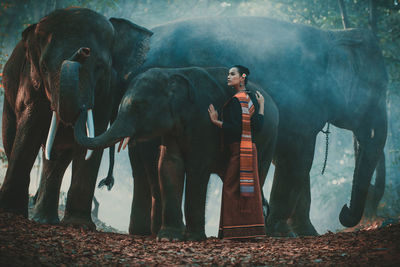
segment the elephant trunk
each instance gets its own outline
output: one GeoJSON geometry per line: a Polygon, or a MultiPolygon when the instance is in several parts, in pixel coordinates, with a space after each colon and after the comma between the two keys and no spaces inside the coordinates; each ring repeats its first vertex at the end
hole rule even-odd
{"type": "Polygon", "coordinates": [[[370,162],[365,152],[362,148],[357,148],[360,150],[356,154],[356,167],[354,173],[354,177],[353,181],[351,197],[350,206],[344,205],[340,213],[339,218],[342,225],[346,227],[353,227],[357,225],[360,221],[363,215],[369,189],[372,176],[373,168],[372,172],[360,166],[362,162],[370,166],[374,165],[373,162],[370,162]]]}
{"type": "Polygon", "coordinates": [[[83,146],[90,149],[110,147],[124,138],[127,137],[133,136],[135,132],[133,128],[126,120],[120,118],[118,115],[117,118],[107,131],[96,137],[92,138],[86,136],[85,128],[85,124],[87,119],[87,112],[82,112],[78,118],[75,124],[74,131],[75,138],[78,143],[83,146]]]}
{"type": "Polygon", "coordinates": [[[62,121],[67,124],[72,125],[77,117],[82,108],[84,109],[93,107],[93,103],[86,103],[84,99],[94,99],[91,97],[85,95],[93,95],[94,93],[90,85],[88,84],[83,84],[82,77],[79,76],[82,65],[90,55],[90,48],[82,47],[75,52],[69,59],[63,61],[60,73],[60,82],[59,95],[54,95],[52,100],[53,104],[57,104],[57,113],[62,121]]]}
{"type": "Polygon", "coordinates": [[[362,217],[367,197],[369,184],[365,185],[360,185],[354,181],[353,183],[351,196],[350,207],[346,204],[343,206],[339,216],[339,219],[342,225],[346,227],[353,227],[357,225],[360,221],[362,217]]]}
{"type": "Polygon", "coordinates": [[[78,115],[80,110],[79,95],[79,72],[81,65],[79,62],[68,60],[64,60],[61,67],[60,80],[60,86],[58,98],[53,100],[58,101],[57,106],[57,113],[59,114],[59,118],[66,124],[72,124],[75,120],[78,115]]]}

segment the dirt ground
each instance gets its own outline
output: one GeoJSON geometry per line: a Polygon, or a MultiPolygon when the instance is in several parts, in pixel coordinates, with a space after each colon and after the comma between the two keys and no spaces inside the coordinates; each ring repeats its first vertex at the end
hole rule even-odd
{"type": "Polygon", "coordinates": [[[59,226],[41,225],[20,216],[0,212],[0,266],[136,266],[140,265],[153,266],[157,265],[164,266],[186,265],[191,266],[285,266],[289,265],[302,266],[400,266],[400,226],[398,222],[382,227],[370,227],[365,230],[350,232],[324,234],[318,237],[284,238],[267,238],[250,242],[228,241],[211,238],[201,242],[158,242],[154,238],[133,236],[125,234],[109,233],[59,226]]]}

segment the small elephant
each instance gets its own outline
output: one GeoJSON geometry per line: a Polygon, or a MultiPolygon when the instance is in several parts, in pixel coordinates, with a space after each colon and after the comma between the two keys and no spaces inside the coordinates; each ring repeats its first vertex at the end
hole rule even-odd
{"type": "MultiPolygon", "coordinates": [[[[132,221],[139,220],[141,216],[150,217],[150,195],[153,199],[152,215],[153,219],[152,230],[160,238],[195,240],[205,239],[205,207],[207,186],[211,172],[222,174],[225,156],[221,151],[221,134],[218,128],[211,123],[207,110],[210,102],[220,111],[225,103],[234,95],[235,91],[226,85],[228,68],[209,68],[189,67],[165,69],[158,68],[150,69],[136,77],[131,83],[121,102],[116,120],[106,132],[96,138],[88,138],[85,133],[86,112],[82,112],[75,127],[75,135],[77,142],[90,149],[110,146],[128,136],[138,143],[130,147],[130,156],[133,150],[138,150],[136,154],[143,153],[140,159],[131,157],[133,172],[137,171],[135,164],[152,162],[154,166],[148,168],[150,180],[146,180],[143,175],[135,175],[134,186],[135,190],[132,208],[132,221]],[[185,209],[186,229],[183,223],[181,207],[185,176],[186,176],[185,195],[185,209]],[[159,184],[155,174],[157,161],[154,151],[161,145],[158,164],[159,184]],[[162,224],[159,232],[159,216],[160,210],[162,224]]],[[[271,162],[277,137],[278,121],[278,109],[267,93],[254,84],[249,83],[247,88],[253,91],[258,90],[262,93],[265,99],[264,124],[262,130],[256,135],[260,184],[263,185],[271,162]]],[[[142,225],[131,221],[130,232],[143,234],[148,222],[142,220],[142,225]]]]}
{"type": "Polygon", "coordinates": [[[73,126],[79,113],[83,110],[88,112],[88,129],[89,135],[99,134],[106,130],[108,124],[117,111],[118,105],[126,87],[125,79],[143,63],[151,32],[126,20],[114,18],[108,19],[92,10],[80,8],[68,8],[54,11],[37,23],[30,26],[22,32],[22,40],[18,43],[4,68],[3,84],[5,89],[3,115],[3,143],[9,163],[3,184],[0,191],[0,209],[28,216],[28,190],[31,169],[41,145],[45,148],[41,181],[37,201],[34,212],[34,220],[45,223],[58,223],[58,202],[61,183],[65,171],[72,160],[72,178],[67,200],[63,223],[85,225],[91,228],[95,227],[91,218],[91,207],[97,175],[103,150],[94,151],[90,159],[85,160],[85,149],[75,142],[73,134],[73,126]]]}

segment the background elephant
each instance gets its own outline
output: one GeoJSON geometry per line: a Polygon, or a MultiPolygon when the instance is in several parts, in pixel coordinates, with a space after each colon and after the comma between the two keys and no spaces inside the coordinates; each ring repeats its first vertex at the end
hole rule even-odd
{"type": "Polygon", "coordinates": [[[95,150],[89,160],[85,160],[85,149],[75,142],[72,127],[81,110],[92,110],[94,122],[88,121],[90,135],[99,134],[104,131],[117,108],[124,91],[125,79],[130,73],[134,73],[143,62],[151,32],[126,20],[113,18],[109,20],[97,13],[88,9],[68,8],[55,11],[29,27],[22,33],[22,39],[17,45],[5,66],[3,80],[5,91],[3,115],[3,139],[5,151],[9,162],[4,182],[0,192],[0,205],[2,209],[27,216],[28,198],[28,190],[31,169],[40,147],[46,147],[40,186],[34,217],[37,221],[56,224],[59,220],[57,211],[60,187],[65,170],[72,160],[72,178],[67,200],[64,219],[65,223],[80,224],[94,227],[91,217],[91,206],[97,175],[103,150],[95,150]]]}
{"type": "MultiPolygon", "coordinates": [[[[207,109],[211,102],[220,111],[227,100],[234,95],[235,91],[226,85],[228,68],[202,68],[192,67],[179,69],[151,69],[139,75],[131,82],[127,91],[122,99],[116,120],[106,132],[93,139],[86,137],[85,130],[86,113],[82,111],[75,128],[75,135],[78,143],[91,148],[110,146],[126,137],[138,142],[136,146],[129,147],[134,174],[134,198],[131,213],[138,215],[132,217],[131,233],[149,234],[149,220],[145,221],[141,217],[149,217],[151,208],[144,203],[150,191],[153,199],[153,222],[152,229],[154,234],[158,231],[160,219],[155,217],[162,210],[162,225],[158,234],[159,238],[171,238],[193,240],[205,239],[205,207],[207,186],[211,172],[221,174],[226,164],[221,149],[221,132],[210,121],[207,109]],[[160,143],[157,138],[149,143],[141,143],[140,141],[151,139],[161,135],[161,145],[158,166],[160,186],[156,175],[149,175],[149,180],[143,175],[135,175],[137,162],[146,157],[145,162],[152,162],[154,167],[147,170],[154,171],[158,153],[152,153],[160,143]],[[185,175],[186,176],[185,193],[185,212],[186,230],[183,223],[181,206],[185,175]],[[135,158],[131,152],[138,149],[137,155],[143,153],[140,158],[135,158]],[[154,145],[150,153],[142,148],[148,148],[154,145]],[[162,209],[158,205],[162,204],[162,209]]],[[[263,185],[274,151],[278,126],[278,109],[270,97],[256,85],[249,83],[248,88],[253,91],[258,90],[264,95],[265,101],[264,124],[262,130],[256,136],[257,149],[259,162],[260,181],[263,185]]]]}
{"type": "Polygon", "coordinates": [[[287,235],[291,230],[299,235],[316,235],[317,233],[309,218],[311,200],[310,189],[310,171],[312,164],[317,134],[328,121],[338,127],[351,130],[356,138],[359,145],[357,160],[354,171],[350,206],[344,205],[339,217],[341,223],[348,227],[356,225],[361,219],[372,174],[385,145],[387,129],[386,104],[386,92],[387,76],[380,49],[374,36],[369,30],[357,29],[331,31],[259,17],[242,17],[195,19],[165,24],[152,29],[154,34],[150,40],[150,49],[142,70],[157,67],[211,66],[230,66],[236,64],[242,64],[250,67],[252,80],[261,85],[271,96],[278,107],[280,122],[276,152],[274,156],[275,174],[270,197],[270,213],[267,223],[267,230],[270,235],[287,235]]]}

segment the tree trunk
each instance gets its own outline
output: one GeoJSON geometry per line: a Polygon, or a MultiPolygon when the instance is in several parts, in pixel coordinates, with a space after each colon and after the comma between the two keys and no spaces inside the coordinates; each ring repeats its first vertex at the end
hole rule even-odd
{"type": "Polygon", "coordinates": [[[341,14],[342,20],[343,28],[346,29],[350,27],[350,25],[347,14],[346,7],[343,0],[338,0],[338,2],[341,14]]]}
{"type": "Polygon", "coordinates": [[[376,35],[377,27],[377,5],[376,0],[370,0],[369,4],[370,8],[369,23],[370,28],[375,35],[376,35]]]}

